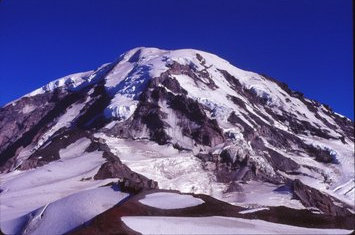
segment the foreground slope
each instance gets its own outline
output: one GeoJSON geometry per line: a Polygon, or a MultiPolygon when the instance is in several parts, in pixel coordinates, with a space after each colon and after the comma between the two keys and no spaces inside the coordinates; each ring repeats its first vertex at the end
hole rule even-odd
{"type": "MultiPolygon", "coordinates": [[[[48,204],[69,195],[119,181],[121,189],[134,193],[147,189],[173,189],[188,193],[203,193],[232,204],[249,208],[284,206],[300,210],[307,209],[320,214],[334,216],[353,216],[355,191],[354,174],[354,122],[332,111],[330,107],[305,97],[299,92],[292,91],[287,85],[267,76],[238,69],[219,57],[205,52],[190,49],[169,51],[152,48],[136,48],[121,55],[117,61],[102,66],[96,70],[70,75],[52,82],[0,108],[0,139],[1,205],[0,224],[2,229],[10,221],[23,221],[18,219],[48,204]]],[[[25,231],[27,222],[19,225],[25,231]]],[[[9,229],[19,229],[14,225],[9,229]]]]}
{"type": "Polygon", "coordinates": [[[250,210],[228,204],[215,199],[206,195],[191,194],[182,194],[175,191],[157,190],[145,191],[129,198],[124,204],[118,205],[97,216],[91,221],[73,231],[73,234],[278,234],[347,234],[351,232],[352,222],[350,218],[343,217],[336,221],[330,216],[326,216],[312,213],[306,210],[298,210],[281,207],[265,208],[250,210]],[[340,226],[348,229],[335,229],[340,226]]]}

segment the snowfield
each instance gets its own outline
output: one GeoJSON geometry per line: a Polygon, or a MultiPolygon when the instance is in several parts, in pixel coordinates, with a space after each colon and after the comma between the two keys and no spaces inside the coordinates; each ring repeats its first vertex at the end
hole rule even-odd
{"type": "Polygon", "coordinates": [[[190,195],[183,195],[175,193],[171,193],[159,192],[160,193],[155,193],[146,195],[144,199],[139,200],[139,202],[145,205],[162,209],[177,209],[196,206],[201,204],[205,202],[202,199],[196,198],[190,195]]]}
{"type": "Polygon", "coordinates": [[[127,193],[123,193],[111,187],[100,187],[98,188],[89,190],[85,190],[71,195],[49,204],[39,213],[35,213],[29,222],[23,234],[63,234],[72,230],[88,221],[97,215],[109,209],[129,196],[127,193]]]}
{"type": "Polygon", "coordinates": [[[211,217],[171,217],[139,216],[127,216],[120,219],[129,227],[134,230],[143,234],[349,234],[351,230],[333,229],[322,229],[304,228],[293,226],[272,223],[260,220],[251,220],[238,218],[222,217],[213,216],[211,217]]]}
{"type": "MultiPolygon", "coordinates": [[[[70,231],[88,221],[97,215],[109,209],[129,196],[129,194],[121,192],[114,188],[106,186],[82,191],[70,195],[49,203],[43,204],[43,206],[26,214],[10,219],[6,215],[11,215],[12,210],[5,205],[4,204],[1,210],[1,231],[7,234],[17,234],[21,233],[26,234],[62,234],[70,231]]],[[[41,198],[43,202],[47,200],[44,194],[41,198]]],[[[24,202],[28,202],[25,198],[21,198],[24,202]]]]}
{"type": "Polygon", "coordinates": [[[74,193],[84,190],[93,189],[114,181],[114,179],[96,180],[91,179],[97,172],[105,160],[102,156],[102,152],[96,151],[88,153],[83,151],[88,147],[90,141],[86,138],[82,138],[60,151],[60,155],[61,159],[40,167],[23,171],[18,170],[5,174],[0,175],[1,179],[0,210],[0,226],[3,232],[11,234],[18,229],[23,222],[27,214],[52,202],[74,193]]]}

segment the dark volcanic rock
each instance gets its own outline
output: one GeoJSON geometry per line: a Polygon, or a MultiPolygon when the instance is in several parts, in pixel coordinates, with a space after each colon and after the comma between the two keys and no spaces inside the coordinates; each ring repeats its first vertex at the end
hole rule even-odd
{"type": "Polygon", "coordinates": [[[183,128],[183,134],[187,136],[191,137],[199,144],[213,146],[223,142],[224,138],[223,133],[215,119],[209,119],[206,114],[202,106],[198,102],[184,96],[180,95],[181,96],[175,96],[170,99],[169,102],[170,107],[178,113],[178,115],[182,121],[179,125],[183,128]],[[199,124],[196,128],[194,124],[199,124]]]}
{"type": "Polygon", "coordinates": [[[284,156],[276,151],[269,148],[266,148],[268,152],[270,157],[271,157],[271,161],[272,165],[275,169],[280,170],[286,172],[294,171],[300,168],[300,167],[296,162],[291,159],[284,156]]]}
{"type": "MultiPolygon", "coordinates": [[[[79,117],[72,117],[77,120],[76,127],[82,128],[95,116],[99,114],[98,111],[104,109],[108,104],[106,94],[103,88],[104,82],[102,81],[108,72],[114,67],[115,63],[112,63],[97,70],[95,74],[91,79],[97,83],[87,83],[85,82],[75,89],[69,89],[70,85],[66,80],[66,86],[56,88],[40,94],[34,94],[30,96],[25,96],[18,100],[0,109],[0,171],[8,170],[16,163],[15,159],[20,150],[38,141],[43,134],[56,124],[59,118],[73,105],[83,103],[90,97],[89,92],[93,87],[97,87],[92,95],[93,99],[86,104],[79,117]]],[[[100,125],[98,122],[94,123],[96,128],[100,125]]]]}
{"type": "Polygon", "coordinates": [[[317,190],[302,183],[300,180],[297,179],[293,181],[293,189],[294,193],[306,207],[315,207],[322,211],[323,213],[328,214],[334,216],[352,216],[352,213],[348,210],[349,206],[346,205],[335,198],[329,195],[327,195],[317,190]]]}
{"type": "Polygon", "coordinates": [[[169,74],[181,72],[187,72],[187,68],[176,65],[167,72],[163,73],[160,77],[152,79],[148,85],[147,90],[142,93],[139,98],[140,102],[132,118],[126,122],[117,125],[114,129],[109,132],[117,136],[132,138],[136,138],[137,133],[143,132],[144,125],[149,131],[149,138],[159,144],[164,144],[173,142],[174,146],[178,146],[177,141],[167,134],[166,128],[171,128],[166,120],[167,114],[161,110],[160,103],[165,102],[169,108],[173,110],[178,119],[177,125],[181,128],[182,134],[192,139],[198,144],[209,146],[213,146],[223,142],[224,138],[223,132],[218,125],[217,121],[208,117],[200,103],[186,96],[186,91],[180,86],[178,82],[170,77],[169,74]],[[177,96],[159,85],[167,85],[169,90],[178,93],[177,96]],[[126,128],[129,124],[129,129],[126,128]]]}
{"type": "Polygon", "coordinates": [[[227,98],[228,98],[235,104],[239,106],[244,109],[246,109],[246,105],[244,101],[243,102],[240,98],[230,95],[228,95],[227,98]]]}
{"type": "Polygon", "coordinates": [[[307,152],[310,156],[315,156],[315,160],[320,162],[327,163],[337,163],[337,159],[335,159],[335,158],[329,150],[323,149],[310,145],[305,145],[305,148],[307,152]]]}
{"type": "Polygon", "coordinates": [[[8,146],[12,144],[21,137],[24,133],[28,131],[32,128],[49,112],[54,108],[55,104],[53,97],[58,94],[48,93],[50,94],[42,94],[31,97],[24,97],[15,102],[4,107],[0,108],[0,153],[4,151],[8,146]]]}
{"type": "Polygon", "coordinates": [[[205,69],[199,72],[193,64],[189,65],[183,65],[178,63],[174,61],[173,63],[169,65],[170,69],[169,68],[169,73],[175,75],[181,75],[179,74],[187,75],[192,78],[193,78],[196,84],[197,86],[198,82],[202,83],[206,85],[213,90],[218,88],[218,87],[212,79],[206,69],[205,69]]]}
{"type": "Polygon", "coordinates": [[[135,193],[139,192],[143,190],[152,189],[158,189],[158,184],[154,181],[147,178],[130,170],[128,167],[121,163],[118,158],[107,162],[102,165],[97,173],[94,177],[95,181],[96,180],[111,178],[119,178],[120,189],[125,192],[135,193]]]}
{"type": "Polygon", "coordinates": [[[141,122],[143,124],[148,128],[150,132],[150,136],[151,140],[155,141],[159,144],[166,144],[171,138],[166,132],[164,128],[169,125],[167,123],[163,121],[164,118],[166,114],[165,113],[161,111],[159,106],[153,103],[147,102],[142,102],[138,108],[134,115],[134,120],[140,119],[136,125],[134,125],[139,127],[139,123],[141,122]]]}
{"type": "MultiPolygon", "coordinates": [[[[45,112],[44,112],[39,116],[35,115],[31,123],[31,127],[27,127],[17,128],[15,131],[22,134],[19,138],[0,153],[0,171],[5,170],[1,168],[9,168],[11,163],[11,162],[6,163],[9,159],[13,158],[17,155],[19,150],[27,146],[32,143],[37,141],[41,134],[48,130],[49,126],[54,125],[56,118],[63,113],[66,109],[70,105],[83,99],[84,97],[84,93],[72,93],[65,96],[62,91],[58,90],[58,91],[51,95],[49,102],[53,104],[52,108],[47,107],[44,105],[45,109],[49,109],[45,112]],[[7,163],[6,167],[3,166],[7,163]]],[[[38,113],[36,111],[34,114],[38,113]]]]}
{"type": "Polygon", "coordinates": [[[84,107],[81,111],[81,115],[77,118],[76,122],[76,126],[79,128],[86,129],[99,129],[104,126],[104,124],[108,122],[108,120],[106,120],[104,116],[104,112],[105,108],[109,105],[110,102],[112,97],[111,97],[106,93],[103,82],[101,82],[97,85],[95,85],[93,94],[91,95],[91,99],[84,107]]]}

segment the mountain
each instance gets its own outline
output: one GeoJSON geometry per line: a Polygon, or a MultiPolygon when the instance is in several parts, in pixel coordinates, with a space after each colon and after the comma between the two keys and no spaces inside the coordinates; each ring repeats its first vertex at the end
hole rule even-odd
{"type": "Polygon", "coordinates": [[[171,51],[143,47],[133,49],[123,54],[114,62],[103,65],[95,70],[70,75],[56,80],[0,108],[0,210],[0,229],[5,234],[22,233],[26,234],[63,233],[70,232],[84,234],[89,231],[96,233],[122,232],[127,233],[174,233],[156,228],[167,215],[177,217],[166,223],[167,228],[175,223],[181,223],[192,229],[174,231],[177,233],[207,233],[203,224],[215,223],[220,230],[209,230],[218,233],[262,231],[269,233],[347,233],[353,230],[355,186],[354,175],[354,122],[335,112],[328,106],[307,98],[300,92],[291,90],[286,84],[268,76],[242,70],[215,55],[197,50],[188,49],[171,51]],[[180,196],[188,197],[181,208],[161,208],[167,202],[179,204],[180,196]],[[140,201],[158,195],[158,205],[148,206],[140,201]],[[205,205],[193,204],[198,197],[205,205]],[[196,222],[202,225],[194,228],[196,222]]]}

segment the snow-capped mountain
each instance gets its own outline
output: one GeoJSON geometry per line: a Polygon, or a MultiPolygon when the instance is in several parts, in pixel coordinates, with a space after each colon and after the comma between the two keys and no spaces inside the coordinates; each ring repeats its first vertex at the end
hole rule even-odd
{"type": "MultiPolygon", "coordinates": [[[[267,76],[239,69],[217,56],[201,51],[189,49],[170,51],[144,47],[133,49],[121,55],[117,61],[103,65],[96,70],[70,75],[56,80],[0,108],[0,201],[0,228],[5,233],[42,234],[54,227],[60,233],[72,231],[85,222],[93,227],[89,222],[95,216],[104,212],[118,203],[112,210],[121,210],[119,205],[128,203],[133,195],[138,196],[150,190],[176,190],[180,193],[201,194],[211,196],[221,203],[227,202],[226,211],[238,208],[250,209],[256,218],[271,221],[277,213],[264,214],[260,212],[263,208],[271,211],[285,207],[287,212],[303,211],[308,217],[327,218],[326,223],[311,224],[305,227],[327,227],[353,229],[355,188],[354,173],[354,123],[349,119],[332,111],[330,107],[305,97],[299,92],[291,90],[287,85],[267,76]],[[71,204],[88,211],[85,215],[72,213],[71,204]],[[55,222],[64,218],[69,221],[61,225],[55,222]],[[110,189],[107,185],[119,185],[119,190],[110,189]],[[117,198],[104,201],[116,192],[117,198]],[[65,214],[74,214],[72,219],[65,218],[65,214]]],[[[144,232],[144,228],[130,225],[135,223],[148,225],[146,233],[154,231],[153,223],[160,223],[158,217],[150,224],[143,218],[137,218],[145,213],[121,219],[125,232],[144,232]]],[[[231,218],[214,218],[220,226],[230,223],[231,218]]],[[[275,228],[264,222],[248,226],[275,228]]],[[[281,223],[300,226],[305,224],[290,221],[281,223]]],[[[174,200],[163,194],[158,200],[174,200]]],[[[204,214],[220,216],[225,216],[211,211],[204,214]]],[[[210,223],[211,217],[200,223],[210,223]]],[[[239,217],[246,218],[244,213],[238,213],[239,217]]],[[[183,217],[176,220],[185,224],[183,217]]],[[[156,216],[164,216],[165,211],[156,216]]],[[[278,232],[271,229],[265,231],[278,232]]]]}

